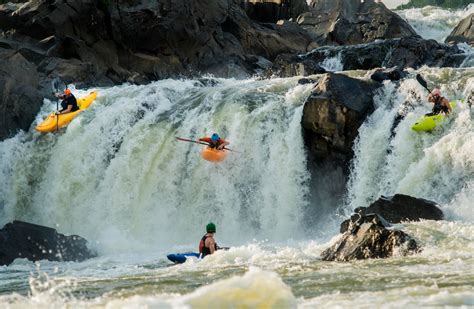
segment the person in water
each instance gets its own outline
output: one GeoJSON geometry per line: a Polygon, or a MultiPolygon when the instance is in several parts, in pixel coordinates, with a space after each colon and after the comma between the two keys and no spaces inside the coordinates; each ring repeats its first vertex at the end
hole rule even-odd
{"type": "Polygon", "coordinates": [[[217,148],[219,150],[223,150],[225,146],[229,145],[230,143],[220,137],[217,133],[213,133],[211,137],[207,137],[201,138],[198,139],[199,142],[205,142],[209,144],[209,147],[213,148],[217,148]]]}
{"type": "Polygon", "coordinates": [[[441,96],[441,94],[440,90],[435,88],[428,96],[428,101],[435,104],[434,105],[431,113],[425,114],[428,116],[433,116],[439,114],[440,112],[444,112],[445,114],[449,114],[452,110],[452,109],[449,102],[445,97],[441,96]]]}
{"type": "Polygon", "coordinates": [[[65,114],[79,110],[79,109],[76,98],[75,97],[72,93],[70,89],[65,89],[63,94],[58,94],[58,98],[62,99],[61,105],[62,109],[60,111],[56,112],[57,115],[61,114],[65,114]]]}
{"type": "Polygon", "coordinates": [[[210,222],[210,223],[206,225],[206,232],[207,232],[202,238],[199,244],[199,253],[201,258],[203,258],[208,255],[213,254],[216,250],[220,249],[215,241],[214,236],[216,232],[216,227],[214,223],[210,222]]]}

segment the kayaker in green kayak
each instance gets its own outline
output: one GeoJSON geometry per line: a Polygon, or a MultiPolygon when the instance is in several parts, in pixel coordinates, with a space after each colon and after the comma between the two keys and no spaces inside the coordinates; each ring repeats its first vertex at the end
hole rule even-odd
{"type": "Polygon", "coordinates": [[[206,225],[206,232],[207,232],[202,238],[199,244],[199,253],[201,258],[203,258],[208,255],[213,254],[216,250],[220,249],[216,243],[214,237],[215,232],[216,234],[216,227],[214,223],[210,222],[210,223],[206,225]]]}
{"type": "Polygon", "coordinates": [[[449,100],[442,96],[441,95],[440,89],[434,88],[428,96],[428,101],[435,104],[434,105],[431,113],[426,114],[426,116],[433,116],[438,114],[441,112],[445,113],[446,115],[450,113],[452,110],[449,100]]]}

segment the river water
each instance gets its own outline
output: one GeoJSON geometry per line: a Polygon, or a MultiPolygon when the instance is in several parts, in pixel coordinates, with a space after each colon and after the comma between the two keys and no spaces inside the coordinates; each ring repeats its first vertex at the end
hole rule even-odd
{"type": "MultiPolygon", "coordinates": [[[[418,72],[437,85],[449,99],[466,99],[474,90],[474,67],[460,68],[420,68],[399,84],[386,82],[375,97],[376,109],[359,130],[347,193],[340,205],[334,205],[333,213],[322,212],[316,220],[305,220],[307,215],[318,216],[318,202],[309,199],[312,190],[300,124],[303,105],[311,90],[311,85],[297,85],[298,78],[263,80],[241,80],[204,78],[197,80],[162,80],[144,86],[124,85],[99,90],[98,100],[59,134],[40,135],[32,129],[0,143],[0,226],[15,219],[56,227],[59,232],[84,236],[99,254],[97,258],[78,263],[16,260],[12,265],[0,267],[0,305],[10,308],[90,308],[276,307],[327,308],[396,308],[474,306],[474,132],[473,113],[466,104],[459,103],[450,120],[441,128],[430,134],[419,134],[410,129],[411,125],[431,107],[425,102],[426,92],[413,77],[418,72]],[[423,246],[423,251],[415,256],[341,263],[323,262],[318,255],[337,239],[338,223],[357,206],[366,206],[380,196],[402,193],[433,200],[439,203],[446,216],[446,220],[397,224],[423,246]],[[216,222],[218,244],[233,247],[228,251],[221,251],[201,261],[191,259],[184,264],[175,266],[165,259],[168,253],[195,251],[208,221],[216,222]],[[176,141],[175,137],[197,138],[215,131],[230,141],[234,150],[222,164],[212,164],[201,159],[199,145],[176,141]],[[407,115],[390,134],[394,118],[402,109],[407,115]],[[325,222],[319,225],[306,222],[325,222]]],[[[54,109],[56,103],[46,100],[32,128],[54,109]]],[[[72,89],[80,97],[92,89],[72,89]]],[[[366,72],[349,72],[353,75],[362,75],[366,72]]]]}

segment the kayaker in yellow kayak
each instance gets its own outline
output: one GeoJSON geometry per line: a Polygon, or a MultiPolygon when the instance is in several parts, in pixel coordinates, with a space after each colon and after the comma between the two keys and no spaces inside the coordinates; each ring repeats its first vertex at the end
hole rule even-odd
{"type": "Polygon", "coordinates": [[[210,148],[215,148],[219,150],[223,150],[225,146],[229,145],[230,143],[227,141],[221,138],[220,137],[217,133],[213,133],[211,137],[207,137],[199,138],[198,141],[200,142],[204,142],[208,143],[210,148]]]}
{"type": "Polygon", "coordinates": [[[426,116],[433,116],[439,114],[440,112],[444,112],[447,116],[452,110],[451,106],[448,99],[442,96],[440,90],[435,88],[431,92],[428,96],[428,101],[435,104],[434,105],[431,113],[426,114],[426,116]]]}
{"type": "Polygon", "coordinates": [[[59,114],[65,114],[79,110],[79,109],[76,98],[75,97],[72,93],[70,89],[65,89],[63,93],[64,94],[58,94],[57,97],[63,100],[61,104],[62,109],[56,112],[57,116],[59,114]]]}

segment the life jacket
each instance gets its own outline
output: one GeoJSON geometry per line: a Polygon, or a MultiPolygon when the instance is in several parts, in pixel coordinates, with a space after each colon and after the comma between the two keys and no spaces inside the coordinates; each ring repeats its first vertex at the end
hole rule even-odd
{"type": "MultiPolygon", "coordinates": [[[[199,249],[200,257],[203,258],[207,255],[210,255],[211,253],[210,249],[209,248],[205,246],[205,242],[208,237],[210,237],[211,236],[207,236],[207,234],[203,236],[199,244],[199,249]]],[[[217,250],[217,245],[215,242],[215,250],[217,250]]]]}
{"type": "Polygon", "coordinates": [[[70,96],[66,98],[61,102],[61,107],[62,105],[63,110],[66,110],[69,105],[72,105],[71,113],[72,112],[79,110],[79,109],[76,98],[71,94],[70,96]]]}
{"type": "Polygon", "coordinates": [[[220,137],[216,142],[214,142],[211,140],[210,144],[209,142],[209,147],[212,148],[217,148],[219,145],[223,143],[223,141],[220,137]]]}
{"type": "Polygon", "coordinates": [[[448,113],[449,111],[449,110],[446,106],[442,105],[442,99],[443,101],[444,97],[440,96],[436,99],[435,100],[434,105],[432,111],[433,114],[438,114],[441,112],[448,113]]]}

